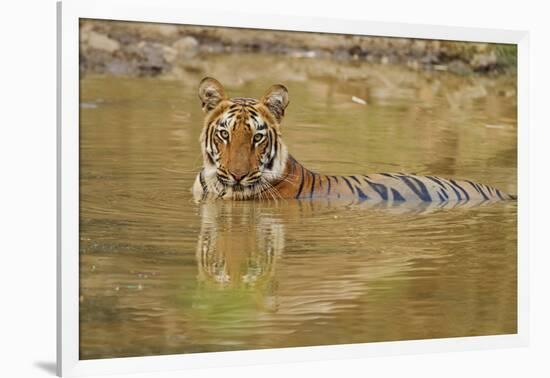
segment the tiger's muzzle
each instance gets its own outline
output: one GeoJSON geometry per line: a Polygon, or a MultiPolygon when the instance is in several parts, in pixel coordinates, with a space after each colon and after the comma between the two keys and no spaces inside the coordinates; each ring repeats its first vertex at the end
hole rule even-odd
{"type": "Polygon", "coordinates": [[[261,178],[262,174],[258,169],[252,172],[236,171],[223,170],[218,170],[217,175],[218,180],[224,185],[232,187],[237,190],[248,187],[253,186],[259,182],[261,178]]]}

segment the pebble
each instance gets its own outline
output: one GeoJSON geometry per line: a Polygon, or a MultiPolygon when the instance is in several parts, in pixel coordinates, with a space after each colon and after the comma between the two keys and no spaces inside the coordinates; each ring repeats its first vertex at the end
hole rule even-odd
{"type": "Polygon", "coordinates": [[[367,105],[367,101],[361,98],[354,96],[352,96],[351,100],[356,103],[359,104],[363,105],[367,105]]]}
{"type": "Polygon", "coordinates": [[[460,60],[453,60],[447,65],[448,71],[449,71],[456,74],[465,76],[470,74],[473,72],[472,68],[462,61],[460,60]]]}
{"type": "Polygon", "coordinates": [[[495,53],[491,51],[490,53],[485,53],[475,54],[471,60],[470,61],[471,66],[473,66],[475,70],[476,69],[485,69],[490,67],[496,65],[497,61],[497,57],[495,53]]]}
{"type": "Polygon", "coordinates": [[[112,53],[120,49],[120,44],[116,40],[112,39],[105,35],[94,31],[90,31],[87,35],[87,43],[88,47],[98,50],[105,51],[109,53],[112,53]]]}
{"type": "Polygon", "coordinates": [[[185,36],[172,44],[172,48],[176,51],[177,56],[184,58],[189,58],[194,56],[198,53],[199,49],[199,43],[194,37],[190,36],[185,36]]]}

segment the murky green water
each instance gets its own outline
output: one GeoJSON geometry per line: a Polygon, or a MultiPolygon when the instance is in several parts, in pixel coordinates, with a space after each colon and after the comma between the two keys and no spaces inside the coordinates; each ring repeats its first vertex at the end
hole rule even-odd
{"type": "Polygon", "coordinates": [[[282,81],[290,90],[290,104],[283,126],[285,140],[292,154],[307,166],[324,173],[343,174],[396,171],[474,179],[516,193],[516,108],[513,78],[462,78],[444,73],[415,72],[404,68],[290,59],[266,66],[269,56],[215,58],[194,67],[182,67],[178,78],[146,79],[85,76],[81,82],[80,354],[82,359],[314,345],[515,333],[517,329],[516,263],[517,203],[445,210],[414,209],[398,212],[361,205],[290,201],[274,203],[246,202],[193,203],[190,189],[201,162],[198,139],[203,119],[195,89],[205,72],[225,82],[231,94],[259,97],[270,84],[282,81]],[[352,95],[368,100],[366,106],[351,102],[352,95]],[[243,75],[228,69],[239,62],[243,75]]]}

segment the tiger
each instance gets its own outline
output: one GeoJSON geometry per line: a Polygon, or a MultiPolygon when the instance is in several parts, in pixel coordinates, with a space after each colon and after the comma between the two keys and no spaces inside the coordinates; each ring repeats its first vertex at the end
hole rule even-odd
{"type": "Polygon", "coordinates": [[[342,176],[319,174],[305,167],[291,155],[282,139],[281,126],[289,100],[288,89],[282,84],[272,85],[260,99],[241,97],[228,98],[220,81],[206,76],[199,84],[198,94],[205,117],[202,131],[199,138],[203,161],[203,165],[194,182],[192,190],[195,199],[215,198],[226,200],[330,199],[351,199],[361,201],[376,201],[393,203],[412,202],[420,203],[429,202],[448,203],[470,201],[498,201],[517,200],[517,196],[506,193],[494,187],[469,180],[448,179],[439,176],[410,174],[400,172],[342,176]]]}

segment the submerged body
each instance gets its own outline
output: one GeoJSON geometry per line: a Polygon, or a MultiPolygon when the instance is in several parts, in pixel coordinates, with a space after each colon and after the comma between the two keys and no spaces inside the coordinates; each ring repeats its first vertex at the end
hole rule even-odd
{"type": "Polygon", "coordinates": [[[307,169],[289,154],[281,137],[280,126],[288,100],[288,92],[283,85],[274,85],[261,100],[246,98],[227,98],[221,84],[214,79],[206,78],[201,82],[199,93],[206,116],[203,131],[200,138],[204,161],[203,168],[198,174],[193,187],[193,195],[198,199],[210,197],[230,200],[289,199],[303,199],[326,198],[400,202],[410,201],[421,202],[497,201],[515,199],[515,196],[505,193],[496,188],[467,180],[455,180],[432,176],[424,176],[399,173],[380,173],[364,175],[338,176],[318,174],[307,169]]]}
{"type": "Polygon", "coordinates": [[[380,173],[365,175],[339,176],[319,174],[309,170],[299,163],[293,157],[289,155],[283,175],[279,180],[273,180],[252,194],[246,196],[241,196],[239,191],[207,184],[202,172],[197,176],[194,188],[195,196],[199,198],[211,197],[225,199],[282,199],[286,198],[301,199],[333,198],[399,202],[400,201],[444,202],[477,200],[486,201],[515,199],[515,197],[490,186],[473,182],[469,180],[456,180],[433,176],[424,176],[399,173],[380,173]]]}

